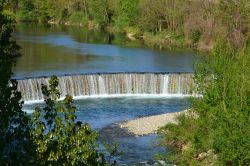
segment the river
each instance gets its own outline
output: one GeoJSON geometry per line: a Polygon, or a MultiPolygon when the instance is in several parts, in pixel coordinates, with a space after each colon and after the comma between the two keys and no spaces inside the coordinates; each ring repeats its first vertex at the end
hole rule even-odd
{"type": "Polygon", "coordinates": [[[106,32],[85,30],[78,27],[43,26],[39,25],[22,25],[18,25],[15,32],[15,38],[22,48],[21,52],[23,56],[20,57],[14,70],[14,77],[35,76],[58,74],[97,73],[98,72],[192,72],[194,57],[192,52],[182,51],[177,52],[164,50],[159,50],[148,48],[140,41],[131,41],[121,34],[111,34],[106,32]]]}
{"type": "MultiPolygon", "coordinates": [[[[182,51],[159,50],[146,47],[142,41],[131,41],[122,34],[115,34],[94,30],[88,30],[77,27],[70,27],[31,25],[23,24],[17,26],[14,35],[17,42],[22,48],[21,50],[22,56],[18,58],[16,66],[14,68],[14,77],[19,79],[19,88],[22,92],[25,100],[31,100],[30,104],[25,104],[23,110],[31,114],[36,106],[44,107],[43,103],[37,103],[31,102],[42,98],[42,96],[37,84],[45,80],[44,76],[59,75],[62,81],[60,89],[65,93],[69,93],[76,96],[84,95],[84,98],[75,101],[77,112],[78,120],[89,123],[93,129],[99,131],[108,126],[125,120],[129,120],[144,116],[156,115],[171,112],[177,112],[188,108],[190,104],[188,98],[185,97],[190,77],[182,73],[192,73],[193,69],[194,55],[192,52],[182,51]],[[176,73],[171,76],[166,73],[176,73]]],[[[110,143],[117,142],[124,154],[116,159],[119,164],[129,164],[155,160],[155,154],[165,152],[167,149],[154,145],[157,138],[155,134],[139,137],[122,137],[109,135],[109,133],[104,133],[105,137],[101,134],[100,137],[100,150],[103,150],[101,142],[106,141],[110,143]]]]}

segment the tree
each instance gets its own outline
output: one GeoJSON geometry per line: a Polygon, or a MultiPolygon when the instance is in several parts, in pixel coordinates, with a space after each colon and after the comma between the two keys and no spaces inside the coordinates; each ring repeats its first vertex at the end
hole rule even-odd
{"type": "Polygon", "coordinates": [[[220,10],[220,14],[222,19],[222,23],[226,28],[227,36],[231,43],[238,48],[242,48],[247,38],[246,37],[250,27],[250,9],[249,0],[241,0],[237,1],[231,0],[221,0],[219,4],[220,10]]]}
{"type": "Polygon", "coordinates": [[[170,32],[177,32],[180,28],[182,31],[183,20],[184,14],[184,10],[186,2],[181,1],[177,0],[176,1],[170,0],[158,0],[154,1],[146,0],[141,0],[139,3],[139,26],[144,29],[154,31],[161,31],[165,29],[166,30],[170,32]]]}
{"type": "MultiPolygon", "coordinates": [[[[75,113],[76,109],[73,105],[73,100],[71,96],[66,96],[63,102],[57,101],[60,96],[57,86],[58,86],[58,81],[57,77],[51,77],[49,88],[43,85],[42,90],[46,98],[45,99],[46,106],[43,110],[37,107],[31,119],[26,113],[22,111],[21,93],[17,91],[17,81],[11,79],[12,73],[12,68],[15,64],[17,56],[20,56],[19,51],[19,47],[11,37],[15,23],[13,17],[7,9],[9,6],[5,0],[0,0],[0,77],[1,75],[0,84],[0,165],[84,165],[107,165],[103,154],[97,152],[97,133],[92,131],[88,124],[83,124],[80,122],[76,122],[76,118],[75,113]]],[[[111,155],[116,154],[117,146],[116,146],[111,155]]]]}
{"type": "Polygon", "coordinates": [[[116,21],[117,26],[122,28],[130,26],[135,25],[135,19],[137,15],[138,0],[121,0],[119,1],[118,12],[118,17],[116,21]]]}
{"type": "Polygon", "coordinates": [[[9,4],[11,9],[15,14],[18,9],[19,0],[18,2],[18,0],[9,0],[9,4]]]}
{"type": "Polygon", "coordinates": [[[20,21],[29,22],[38,21],[37,18],[38,15],[37,14],[38,11],[36,11],[35,1],[27,0],[21,0],[18,5],[18,9],[19,9],[17,13],[17,20],[20,21]]]}
{"type": "Polygon", "coordinates": [[[212,1],[207,1],[199,0],[192,3],[187,3],[186,6],[186,14],[184,22],[184,33],[187,41],[192,40],[190,41],[191,43],[189,44],[198,44],[202,45],[204,43],[206,46],[211,47],[212,43],[215,41],[215,37],[217,37],[219,26],[219,22],[220,22],[218,18],[219,17],[219,13],[218,4],[217,4],[212,1]],[[200,38],[202,42],[200,42],[199,44],[200,38]]]}
{"type": "Polygon", "coordinates": [[[23,164],[28,162],[27,157],[29,154],[27,150],[29,145],[29,126],[28,128],[29,119],[27,115],[22,111],[22,107],[21,94],[17,90],[17,82],[11,79],[12,73],[12,67],[15,63],[17,57],[21,55],[18,53],[19,48],[15,41],[11,37],[14,27],[14,21],[12,16],[8,14],[8,10],[5,9],[7,4],[5,0],[0,0],[0,77],[1,75],[0,84],[0,165],[8,165],[23,164]]]}
{"type": "Polygon", "coordinates": [[[46,98],[45,100],[46,106],[43,110],[39,108],[36,109],[33,115],[32,128],[32,138],[34,143],[36,147],[35,159],[37,164],[42,165],[106,165],[103,155],[99,154],[96,149],[97,147],[97,134],[91,130],[88,124],[82,124],[80,121],[76,122],[76,114],[75,116],[76,107],[73,106],[73,100],[71,96],[66,96],[62,103],[58,101],[60,94],[58,88],[58,78],[54,76],[49,80],[49,88],[43,84],[42,91],[46,98]]]}
{"type": "Polygon", "coordinates": [[[51,19],[50,12],[50,4],[48,0],[37,0],[35,4],[34,3],[35,7],[36,12],[37,10],[38,16],[38,21],[42,23],[46,23],[51,19]]]}
{"type": "Polygon", "coordinates": [[[95,22],[99,24],[100,28],[105,28],[108,24],[112,22],[112,17],[114,13],[113,9],[110,8],[110,4],[111,5],[115,3],[111,0],[89,0],[88,3],[89,11],[89,15],[90,19],[95,21],[95,22]]]}

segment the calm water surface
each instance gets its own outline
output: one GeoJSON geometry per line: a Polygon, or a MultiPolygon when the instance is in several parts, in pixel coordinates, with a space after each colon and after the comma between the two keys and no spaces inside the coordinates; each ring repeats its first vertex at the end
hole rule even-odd
{"type": "Polygon", "coordinates": [[[162,51],[146,48],[141,41],[129,41],[127,38],[120,34],[110,34],[98,31],[91,31],[76,27],[41,26],[29,25],[18,25],[16,29],[15,36],[18,43],[22,48],[21,52],[24,55],[18,59],[16,67],[14,69],[14,77],[40,76],[58,74],[85,73],[108,72],[192,72],[193,60],[193,54],[188,52],[178,52],[162,51]]]}

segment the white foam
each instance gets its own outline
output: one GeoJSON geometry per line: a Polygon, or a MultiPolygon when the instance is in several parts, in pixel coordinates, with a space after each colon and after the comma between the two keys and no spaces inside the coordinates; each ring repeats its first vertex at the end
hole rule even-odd
{"type": "MultiPolygon", "coordinates": [[[[174,96],[181,97],[185,94],[189,94],[192,89],[193,83],[193,74],[162,74],[146,73],[142,74],[138,73],[128,73],[122,74],[116,73],[118,74],[98,74],[80,75],[64,76],[58,77],[59,81],[58,89],[64,97],[67,93],[72,96],[78,96],[74,98],[84,98],[117,97],[129,97],[133,96],[146,97],[176,97],[174,96]]],[[[41,84],[48,85],[49,78],[29,78],[31,79],[18,80],[18,90],[22,93],[23,99],[29,103],[33,103],[42,102],[43,96],[41,89],[41,84]]]]}
{"type": "MultiPolygon", "coordinates": [[[[195,97],[200,97],[200,95],[196,95],[180,94],[106,94],[104,95],[98,95],[80,96],[73,96],[73,99],[76,100],[86,99],[95,98],[143,98],[141,99],[146,98],[178,98],[195,97]]],[[[45,101],[43,100],[34,100],[30,101],[24,101],[25,106],[26,105],[38,103],[42,103],[45,101]]],[[[60,98],[60,100],[63,100],[65,98],[60,98]]]]}
{"type": "Polygon", "coordinates": [[[28,113],[29,114],[31,114],[35,111],[33,110],[27,109],[23,109],[22,111],[28,113]]]}

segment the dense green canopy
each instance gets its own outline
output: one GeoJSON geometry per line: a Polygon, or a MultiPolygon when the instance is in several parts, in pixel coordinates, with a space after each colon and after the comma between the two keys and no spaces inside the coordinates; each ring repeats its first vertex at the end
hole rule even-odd
{"type": "Polygon", "coordinates": [[[198,0],[194,1],[186,0],[102,0],[16,0],[10,0],[10,7],[15,13],[18,21],[32,21],[62,23],[80,25],[92,28],[96,27],[103,28],[111,27],[117,29],[126,31],[129,33],[137,33],[137,35],[147,37],[148,33],[153,33],[158,38],[166,44],[191,46],[210,50],[218,36],[228,39],[235,47],[242,48],[246,40],[245,36],[249,31],[249,27],[250,9],[249,0],[218,0],[213,1],[209,0],[198,0]]]}

